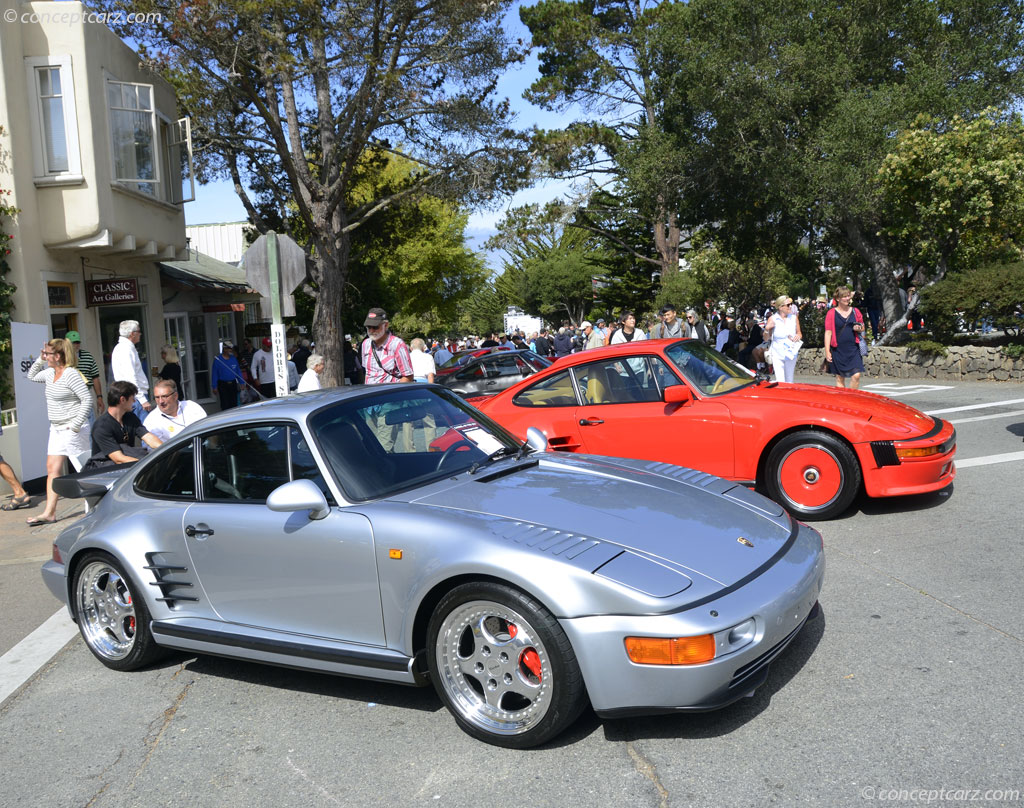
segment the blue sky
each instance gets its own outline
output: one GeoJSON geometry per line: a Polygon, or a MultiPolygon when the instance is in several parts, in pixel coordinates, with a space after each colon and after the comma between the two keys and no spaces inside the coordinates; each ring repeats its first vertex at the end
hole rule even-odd
{"type": "MultiPolygon", "coordinates": [[[[529,104],[521,97],[524,91],[538,75],[538,61],[535,54],[530,54],[524,63],[509,71],[498,84],[498,95],[509,99],[517,116],[516,125],[523,129],[535,125],[543,128],[557,128],[565,125],[573,119],[574,115],[552,113],[529,104]]],[[[196,187],[196,200],[185,205],[186,222],[190,225],[246,220],[246,214],[229,180],[196,187]]],[[[495,226],[509,208],[530,203],[544,203],[568,191],[568,183],[550,181],[516,194],[511,200],[505,200],[499,209],[475,211],[471,213],[466,233],[472,246],[482,251],[484,241],[495,232],[495,226]]],[[[506,16],[506,28],[515,35],[529,40],[529,32],[519,21],[517,3],[506,16]]],[[[488,260],[496,270],[496,258],[492,256],[488,260]]]]}

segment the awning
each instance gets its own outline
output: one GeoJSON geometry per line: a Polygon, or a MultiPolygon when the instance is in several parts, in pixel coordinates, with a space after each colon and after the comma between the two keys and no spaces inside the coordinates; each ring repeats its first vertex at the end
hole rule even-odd
{"type": "Polygon", "coordinates": [[[157,261],[162,275],[184,285],[202,289],[210,289],[226,292],[256,294],[247,283],[245,270],[209,256],[191,249],[189,259],[182,261],[157,261]]]}

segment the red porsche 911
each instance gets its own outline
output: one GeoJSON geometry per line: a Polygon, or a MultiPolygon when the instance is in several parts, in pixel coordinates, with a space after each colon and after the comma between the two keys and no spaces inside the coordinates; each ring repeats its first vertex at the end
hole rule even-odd
{"type": "Polygon", "coordinates": [[[862,489],[871,498],[938,491],[951,483],[955,475],[956,432],[952,425],[905,404],[873,394],[821,385],[781,384],[758,377],[696,340],[654,340],[606,347],[572,355],[495,396],[471,402],[522,439],[531,425],[544,432],[550,450],[644,459],[689,467],[745,484],[765,492],[800,519],[830,519],[844,512],[862,489]]]}

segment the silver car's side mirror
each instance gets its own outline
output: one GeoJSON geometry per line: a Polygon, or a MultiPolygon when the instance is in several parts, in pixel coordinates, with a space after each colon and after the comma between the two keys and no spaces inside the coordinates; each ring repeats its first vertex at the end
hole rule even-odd
{"type": "Polygon", "coordinates": [[[548,442],[545,435],[539,428],[533,427],[529,427],[527,431],[527,444],[536,451],[540,452],[544,452],[548,451],[548,442]]]}
{"type": "Polygon", "coordinates": [[[330,513],[330,507],[324,495],[318,486],[308,479],[300,479],[281,485],[268,496],[266,504],[269,509],[276,512],[297,512],[303,510],[308,510],[310,519],[317,520],[324,518],[330,513]]]}

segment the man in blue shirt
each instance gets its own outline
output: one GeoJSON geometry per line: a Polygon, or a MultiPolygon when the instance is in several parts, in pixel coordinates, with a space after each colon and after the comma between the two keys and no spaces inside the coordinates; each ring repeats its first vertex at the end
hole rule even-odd
{"type": "Polygon", "coordinates": [[[219,396],[221,411],[238,406],[239,384],[242,380],[241,368],[237,358],[233,352],[233,343],[229,340],[223,340],[222,345],[222,353],[214,358],[211,369],[211,387],[214,394],[219,396]]]}

